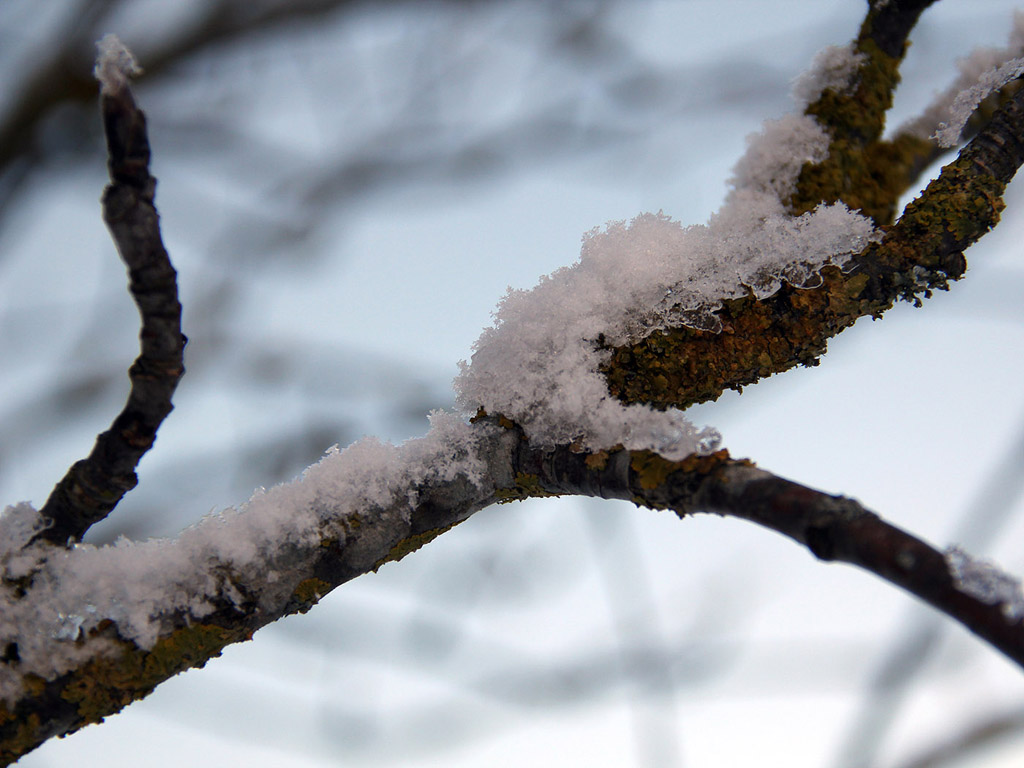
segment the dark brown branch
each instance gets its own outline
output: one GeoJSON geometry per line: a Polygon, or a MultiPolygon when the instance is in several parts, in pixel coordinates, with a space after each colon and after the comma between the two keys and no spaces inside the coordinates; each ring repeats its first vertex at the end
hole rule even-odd
{"type": "Polygon", "coordinates": [[[670,462],[651,452],[622,450],[592,454],[575,453],[570,447],[538,452],[522,441],[516,461],[518,487],[536,491],[530,495],[564,493],[630,500],[639,505],[657,509],[673,509],[680,517],[701,512],[746,519],[782,534],[807,547],[820,560],[844,562],[862,568],[908,591],[957,621],[1017,663],[1024,667],[1024,622],[1007,620],[1000,605],[987,603],[958,589],[943,553],[883,520],[852,499],[825,494],[760,470],[748,461],[731,459],[725,451],[704,457],[692,456],[680,462],[670,462]]]}
{"type": "MultiPolygon", "coordinates": [[[[319,539],[266,553],[265,568],[278,576],[272,584],[250,583],[231,561],[208,563],[210,578],[224,584],[222,594],[209,596],[211,612],[197,618],[182,606],[151,617],[161,628],[156,644],[147,650],[123,638],[116,623],[109,620],[77,639],[81,665],[51,680],[27,683],[22,698],[11,706],[0,703],[0,762],[15,758],[52,736],[69,733],[115,712],[180,671],[202,665],[226,645],[250,639],[255,630],[289,613],[304,612],[339,584],[401,558],[490,504],[533,496],[568,494],[624,499],[652,508],[673,509],[681,517],[703,511],[746,519],[791,537],[822,559],[852,563],[906,589],[947,614],[1019,663],[1024,665],[1024,625],[1007,623],[999,605],[989,605],[957,589],[943,555],[919,540],[885,522],[850,499],[830,496],[769,474],[723,452],[672,463],[648,451],[610,451],[584,455],[567,446],[552,450],[532,449],[518,428],[494,429],[492,419],[477,424],[476,451],[488,470],[479,487],[460,477],[422,482],[415,487],[417,502],[409,508],[407,494],[399,493],[394,507],[365,509],[346,521],[344,544],[338,540],[337,522],[325,508],[319,539]]],[[[18,674],[18,664],[8,662],[7,673],[18,674]]],[[[23,599],[33,600],[33,586],[29,585],[23,599]]]]}
{"type": "MultiPolygon", "coordinates": [[[[950,625],[937,615],[915,619],[888,647],[874,670],[862,698],[858,712],[851,721],[843,740],[843,745],[834,764],[843,768],[856,768],[876,765],[883,744],[892,727],[899,722],[900,711],[914,690],[914,684],[931,659],[950,625]]],[[[1020,470],[1024,462],[1024,429],[1020,429],[1011,449],[1004,451],[998,464],[988,476],[976,481],[976,495],[959,516],[959,522],[951,538],[972,551],[988,549],[1012,520],[1018,500],[1024,493],[1024,475],[1020,470]]]]}
{"type": "Polygon", "coordinates": [[[53,491],[40,512],[50,525],[38,537],[61,545],[80,538],[90,526],[107,516],[137,481],[135,469],[139,461],[154,443],[159,426],[172,409],[171,397],[184,371],[183,354],[185,339],[181,331],[181,308],[177,294],[176,273],[161,240],[158,214],[154,206],[155,180],[149,173],[150,152],[144,114],[137,106],[128,87],[102,97],[102,110],[108,148],[108,165],[111,182],[103,194],[103,215],[119,252],[129,271],[129,288],[141,314],[140,354],[129,370],[131,387],[126,405],[107,431],[99,435],[90,456],[75,463],[53,491]]]}
{"type": "Polygon", "coordinates": [[[891,57],[902,57],[906,48],[907,40],[921,13],[937,0],[890,0],[886,2],[875,1],[870,3],[872,7],[861,29],[860,39],[872,41],[882,52],[891,57]]]}

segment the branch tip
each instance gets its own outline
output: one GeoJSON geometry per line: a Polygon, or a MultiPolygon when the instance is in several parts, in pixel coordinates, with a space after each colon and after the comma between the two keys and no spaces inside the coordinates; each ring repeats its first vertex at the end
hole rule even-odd
{"type": "Polygon", "coordinates": [[[122,92],[128,85],[130,78],[140,75],[143,71],[132,52],[125,46],[115,34],[108,33],[96,43],[98,54],[93,74],[100,83],[103,96],[113,96],[122,92]]]}

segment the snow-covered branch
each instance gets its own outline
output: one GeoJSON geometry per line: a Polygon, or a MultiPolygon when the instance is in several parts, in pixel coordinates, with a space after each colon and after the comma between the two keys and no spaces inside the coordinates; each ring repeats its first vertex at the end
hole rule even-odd
{"type": "MultiPolygon", "coordinates": [[[[611,352],[603,364],[610,391],[625,403],[648,403],[663,408],[680,408],[717,398],[725,389],[736,389],[799,365],[814,365],[826,348],[827,340],[864,316],[878,317],[899,299],[916,302],[963,276],[967,267],[963,252],[999,222],[1004,189],[1024,160],[1024,96],[1019,90],[992,115],[988,123],[892,225],[876,232],[865,249],[812,272],[818,283],[780,280],[776,292],[760,296],[754,288],[749,295],[727,300],[715,314],[722,331],[706,330],[694,323],[682,323],[623,344],[613,338],[602,339],[611,352]]],[[[796,189],[788,199],[799,211],[807,194],[861,201],[863,211],[892,207],[914,177],[910,159],[905,169],[892,155],[893,146],[881,140],[869,142],[839,138],[846,131],[861,138],[854,126],[842,124],[860,90],[843,89],[846,96],[830,89],[806,109],[823,119],[829,103],[839,124],[828,129],[833,138],[821,155],[804,165],[794,185],[780,188],[780,197],[796,189]],[[895,163],[907,173],[885,173],[864,165],[864,157],[895,163]],[[841,191],[851,183],[855,192],[841,191]],[[872,194],[869,204],[861,195],[872,194]],[[878,178],[889,180],[879,187],[878,178]]],[[[762,144],[756,143],[746,158],[763,154],[762,144]]],[[[863,63],[857,72],[874,65],[863,63]]]]}
{"type": "Polygon", "coordinates": [[[144,115],[136,106],[127,80],[138,68],[128,51],[108,38],[98,63],[112,183],[104,196],[104,214],[130,275],[143,320],[142,355],[133,367],[130,401],[88,460],[75,465],[40,512],[25,503],[9,507],[0,519],[0,758],[9,762],[45,740],[103,719],[183,669],[196,666],[285,614],[305,611],[339,584],[402,557],[491,503],[559,493],[619,499],[684,515],[705,511],[750,520],[793,538],[821,559],[849,562],[906,589],[963,624],[1020,664],[1024,664],[1024,623],[1004,609],[1008,598],[979,589],[971,559],[939,552],[851,501],[806,488],[718,451],[718,433],[693,427],[680,409],[794,366],[815,363],[830,338],[863,316],[878,316],[900,298],[914,300],[963,276],[964,250],[997,223],[1004,188],[1024,160],[1024,90],[1009,98],[963,151],[893,223],[896,201],[913,178],[921,146],[903,147],[880,138],[910,28],[929,1],[873,2],[855,43],[828,51],[798,87],[803,112],[766,125],[738,166],[725,206],[705,225],[685,227],[663,214],[645,214],[589,233],[577,263],[551,274],[531,292],[509,292],[456,382],[462,414],[433,413],[428,435],[397,447],[369,438],[330,453],[293,482],[258,493],[242,507],[206,518],[173,539],[96,546],[74,543],[134,485],[134,466],[153,441],[184,367],[175,274],[160,240],[144,115]]]}
{"type": "Polygon", "coordinates": [[[488,424],[470,425],[451,415],[438,413],[427,436],[396,447],[367,438],[343,451],[334,450],[296,481],[259,492],[242,507],[204,519],[172,540],[128,541],[102,547],[79,544],[67,549],[31,539],[44,522],[27,504],[9,508],[0,520],[0,562],[5,576],[0,594],[0,758],[7,762],[52,736],[68,733],[117,711],[181,670],[202,665],[228,644],[249,639],[257,629],[287,614],[306,611],[331,589],[388,561],[397,560],[500,497],[498,487],[514,487],[512,452],[518,436],[488,424]]]}

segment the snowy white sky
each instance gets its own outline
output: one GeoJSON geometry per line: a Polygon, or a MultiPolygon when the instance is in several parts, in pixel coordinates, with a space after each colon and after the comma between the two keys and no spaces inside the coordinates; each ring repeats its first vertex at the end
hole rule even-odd
{"type": "MultiPolygon", "coordinates": [[[[601,47],[569,57],[550,44],[559,14],[516,2],[469,11],[419,5],[355,12],[185,64],[136,92],[149,114],[165,239],[181,275],[190,368],[137,488],[96,535],[162,536],[295,472],[329,446],[370,433],[397,441],[423,432],[427,409],[451,403],[450,382],[507,286],[522,288],[577,257],[581,235],[598,224],[660,209],[684,223],[702,223],[721,203],[729,170],[762,120],[786,112],[788,84],[824,45],[845,42],[856,32],[861,2],[719,0],[614,4],[599,21],[601,47]],[[354,158],[395,161],[369,190],[325,176],[318,195],[303,202],[301,182],[354,158]],[[445,172],[421,159],[485,139],[445,172]],[[507,127],[528,119],[543,125],[520,139],[507,127]],[[322,222],[307,234],[300,213],[311,207],[322,222]],[[488,160],[488,141],[502,139],[499,161],[488,160]]],[[[866,698],[865,683],[900,636],[930,614],[887,586],[849,568],[819,564],[788,541],[732,520],[675,518],[611,503],[554,500],[489,509],[402,563],[341,588],[308,615],[281,622],[200,670],[180,676],[109,722],[47,746],[20,763],[25,766],[176,764],[328,765],[683,765],[837,766],[844,739],[866,698]]],[[[958,540],[1024,574],[1022,504],[988,541],[967,519],[989,478],[1008,458],[1022,464],[1021,295],[1024,194],[1011,186],[1006,222],[969,253],[969,278],[918,310],[900,306],[879,323],[864,322],[837,339],[820,367],[786,374],[696,410],[695,420],[718,427],[730,452],[809,485],[850,495],[939,546],[958,540]]],[[[126,367],[136,352],[137,320],[96,206],[105,171],[99,143],[94,156],[53,158],[5,214],[0,236],[0,424],[0,500],[42,502],[51,486],[120,407],[126,367]]],[[[895,719],[880,764],[893,765],[939,737],[1024,701],[1020,672],[959,630],[947,627],[925,674],[895,719]]],[[[1014,2],[946,0],[926,14],[916,35],[894,122],[910,116],[955,75],[952,52],[1004,43],[1014,2]]],[[[0,67],[14,67],[43,31],[12,32],[28,4],[18,1],[0,11],[0,67]]],[[[113,30],[145,60],[145,42],[159,38],[158,3],[142,3],[113,30]]],[[[1019,739],[961,766],[1019,766],[1024,747],[1019,739]]]]}

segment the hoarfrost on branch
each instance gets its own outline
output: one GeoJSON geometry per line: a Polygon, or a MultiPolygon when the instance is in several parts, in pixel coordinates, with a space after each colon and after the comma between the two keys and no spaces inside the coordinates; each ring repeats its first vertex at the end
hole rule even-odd
{"type": "Polygon", "coordinates": [[[111,33],[106,35],[97,43],[98,55],[94,71],[95,78],[100,82],[102,92],[108,95],[116,93],[126,87],[130,78],[140,75],[142,71],[130,50],[121,42],[117,36],[111,33]]]}
{"type": "MultiPolygon", "coordinates": [[[[494,326],[485,330],[456,381],[459,406],[470,412],[482,407],[489,413],[506,415],[522,426],[530,440],[542,447],[577,441],[595,451],[620,444],[629,450],[653,450],[672,460],[717,449],[720,438],[713,429],[698,429],[677,410],[660,411],[645,405],[625,405],[610,395],[599,369],[610,353],[597,347],[599,337],[611,344],[625,344],[666,328],[686,326],[719,332],[721,325],[716,313],[724,301],[752,294],[760,300],[776,293],[784,281],[801,288],[820,284],[820,269],[827,265],[841,266],[880,236],[870,219],[836,202],[794,218],[782,203],[793,192],[803,164],[824,159],[830,140],[812,116],[792,115],[766,124],[737,166],[724,207],[705,225],[684,226],[661,212],[641,214],[628,223],[614,222],[585,234],[579,261],[547,276],[531,291],[510,291],[499,304],[494,326]]],[[[818,65],[832,67],[827,78],[809,77],[819,87],[846,87],[835,76],[834,60],[826,56],[818,65]]]]}
{"type": "Polygon", "coordinates": [[[123,538],[108,546],[79,545],[60,550],[39,541],[24,547],[40,523],[39,515],[27,502],[6,508],[0,515],[0,564],[6,577],[0,586],[0,648],[16,642],[19,658],[17,671],[0,664],[0,700],[15,701],[26,673],[52,680],[101,649],[96,643],[81,647],[74,641],[106,620],[114,620],[121,636],[150,649],[160,636],[162,615],[183,610],[196,621],[209,614],[217,598],[239,596],[238,586],[270,611],[292,592],[285,572],[275,573],[279,552],[289,551],[288,567],[302,571],[302,552],[315,553],[326,532],[336,537],[340,546],[345,543],[347,521],[357,514],[374,516],[383,537],[402,527],[417,499],[417,489],[430,481],[449,481],[458,476],[479,484],[487,465],[477,449],[486,432],[449,413],[434,412],[428,435],[396,446],[367,437],[342,451],[334,449],[292,482],[256,492],[245,505],[206,517],[174,538],[137,542],[123,538]],[[20,594],[15,580],[32,575],[28,594],[20,594]]]}
{"type": "Polygon", "coordinates": [[[1000,88],[1022,72],[1013,73],[1019,65],[1021,55],[1024,51],[1024,11],[1016,11],[1007,46],[1001,48],[991,47],[980,48],[958,61],[959,77],[950,87],[936,96],[921,116],[901,127],[899,132],[937,140],[940,146],[951,147],[957,144],[963,129],[980,102],[994,90],[1000,88]]]}
{"type": "Polygon", "coordinates": [[[1009,622],[1015,623],[1024,618],[1024,594],[1020,580],[1006,573],[993,563],[986,560],[977,559],[958,547],[952,546],[947,549],[945,553],[947,564],[957,589],[990,605],[1001,604],[1003,614],[1009,622]]]}
{"type": "Polygon", "coordinates": [[[1015,58],[994,69],[988,70],[981,76],[976,84],[960,92],[954,100],[950,110],[951,115],[948,123],[941,123],[935,137],[941,147],[953,147],[958,143],[962,130],[980,103],[990,94],[1024,73],[1024,58],[1015,58]]]}
{"type": "MultiPolygon", "coordinates": [[[[484,330],[455,383],[461,413],[434,412],[428,435],[397,447],[367,437],[342,451],[334,450],[295,481],[256,493],[245,505],[202,520],[172,540],[124,541],[103,548],[79,544],[65,551],[30,541],[41,522],[30,504],[11,506],[0,516],[0,562],[9,580],[32,574],[30,595],[17,595],[12,581],[0,585],[0,647],[17,643],[20,674],[0,673],[0,698],[14,701],[23,676],[30,672],[50,680],[79,663],[81,653],[97,653],[97,643],[81,649],[74,641],[106,620],[116,621],[120,635],[147,649],[161,636],[161,617],[175,610],[202,619],[217,600],[247,598],[271,606],[291,594],[274,559],[281,550],[315,549],[328,530],[343,544],[352,515],[375,514],[385,531],[407,523],[419,489],[427,481],[460,478],[478,486],[487,480],[488,465],[480,446],[489,426],[466,424],[466,416],[481,408],[514,419],[536,448],[577,443],[595,451],[619,445],[632,450],[652,450],[671,460],[716,449],[720,439],[716,430],[696,427],[678,411],[623,404],[610,395],[600,367],[610,353],[599,344],[625,344],[666,329],[686,326],[714,332],[721,330],[717,312],[726,300],[748,296],[769,298],[785,283],[799,288],[820,285],[820,270],[829,264],[840,268],[881,235],[871,220],[837,202],[796,217],[785,206],[804,164],[825,159],[830,137],[810,115],[792,115],[765,124],[737,165],[724,206],[704,225],[684,226],[664,213],[643,213],[628,221],[612,222],[585,235],[578,261],[545,277],[530,291],[510,291],[500,302],[493,327],[484,330]]],[[[957,550],[949,550],[950,570],[962,590],[1000,603],[1013,621],[1024,616],[1024,601],[1017,581],[957,550]]],[[[811,72],[796,83],[794,96],[801,107],[826,89],[846,89],[860,59],[850,46],[823,51],[811,72]]],[[[101,40],[95,72],[105,94],[117,94],[139,70],[133,55],[111,34],[101,40]]],[[[1024,62],[1014,59],[993,82],[1005,82],[1024,62]]]]}

